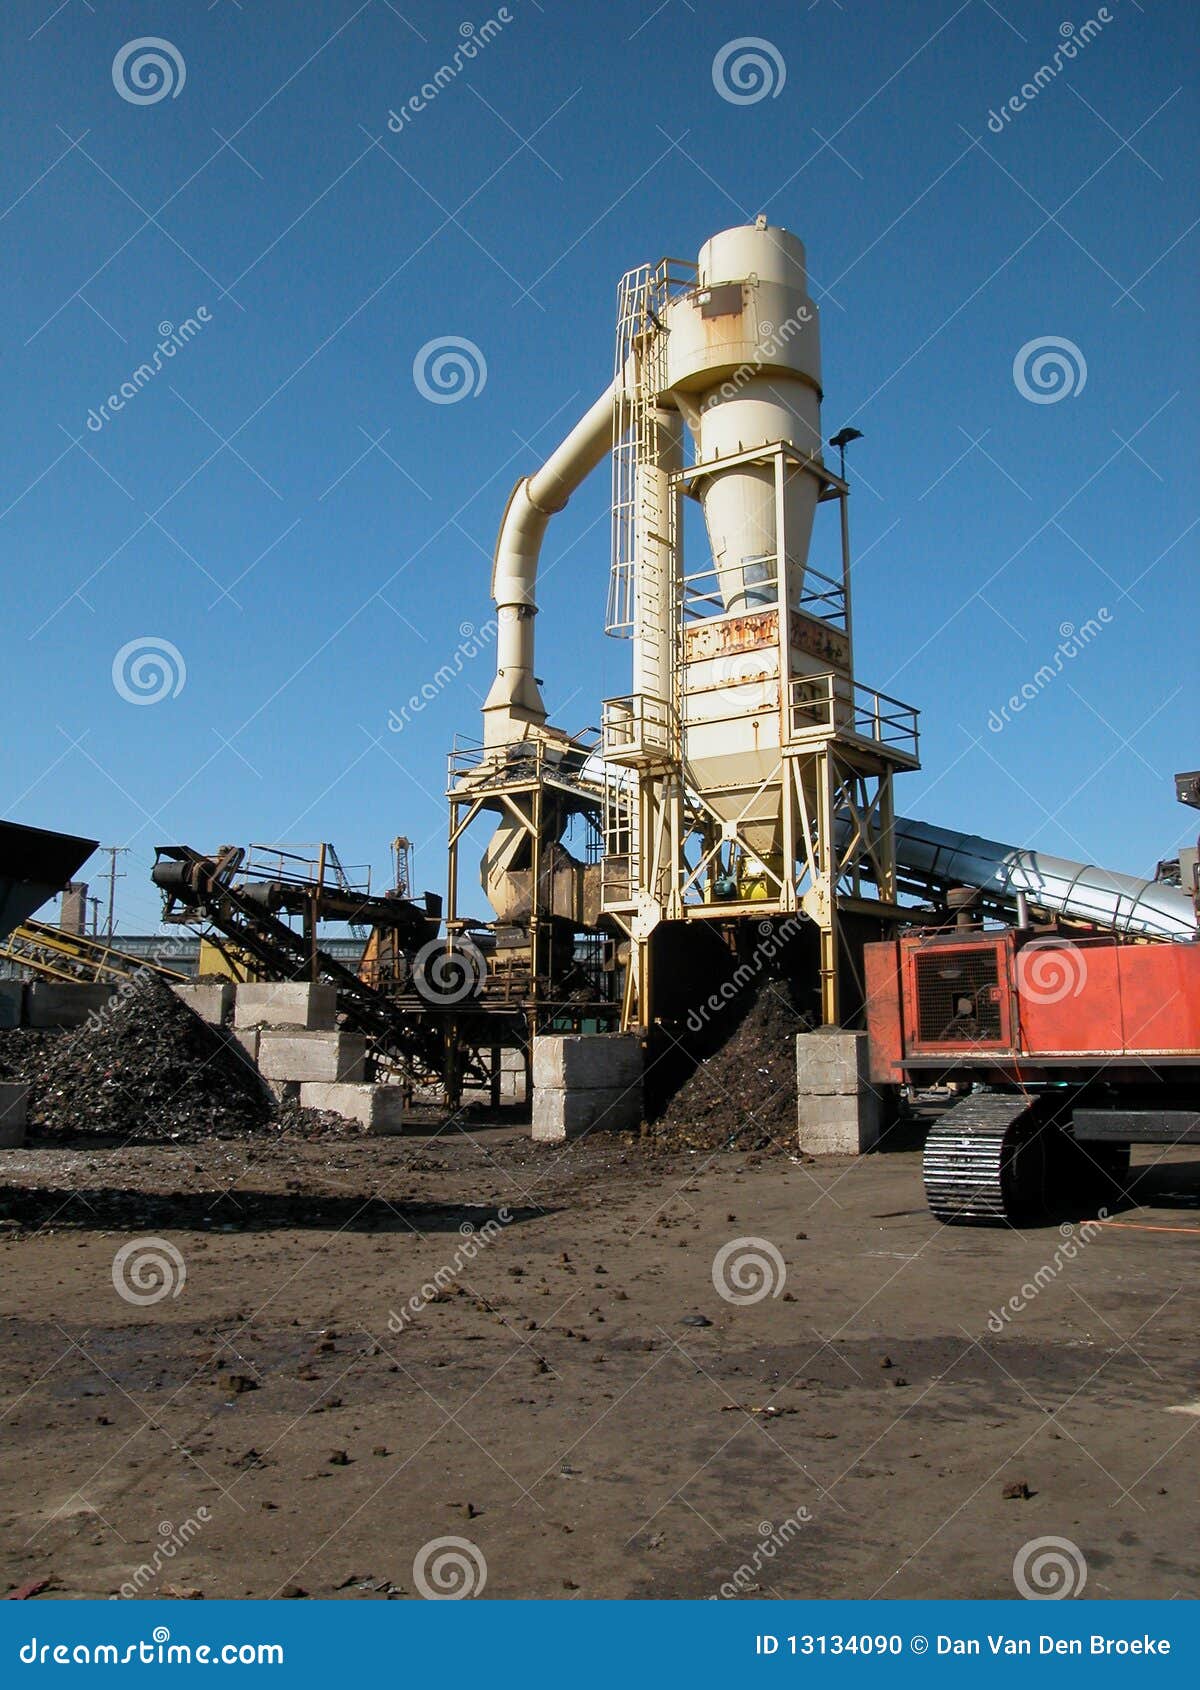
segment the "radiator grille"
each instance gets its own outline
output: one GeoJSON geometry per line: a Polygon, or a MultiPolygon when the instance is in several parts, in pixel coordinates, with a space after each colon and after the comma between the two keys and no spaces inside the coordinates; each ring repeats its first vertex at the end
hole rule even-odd
{"type": "Polygon", "coordinates": [[[941,950],[917,955],[915,961],[918,1037],[922,1044],[1000,1041],[1002,1035],[996,947],[988,945],[941,950]]]}

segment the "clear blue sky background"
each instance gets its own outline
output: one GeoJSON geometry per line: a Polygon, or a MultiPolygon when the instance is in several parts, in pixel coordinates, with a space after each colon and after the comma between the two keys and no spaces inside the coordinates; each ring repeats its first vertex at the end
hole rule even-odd
{"type": "MultiPolygon", "coordinates": [[[[3,7],[3,350],[8,430],[0,475],[0,539],[7,587],[2,815],[131,846],[117,912],[124,931],[153,928],[159,904],[146,876],[155,843],[330,839],[382,879],[396,832],[418,841],[418,885],[444,885],[445,757],[455,732],[476,735],[492,657],[484,654],[400,735],[387,720],[489,612],[489,557],[507,493],[609,379],[615,286],[624,269],[667,252],[688,258],[709,233],[764,212],[805,239],[822,320],[827,434],[851,420],[867,437],[853,449],[859,676],[922,707],[924,769],[897,788],[902,812],[1145,873],[1190,831],[1169,777],[1200,762],[1196,723],[1196,7],[1187,0],[1109,0],[1112,22],[997,136],[986,121],[1053,54],[1064,21],[1080,26],[1098,9],[1028,0],[819,0],[814,6],[509,0],[512,22],[397,136],[386,120],[496,8],[420,0],[10,1],[3,7]],[[432,405],[413,385],[417,349],[445,334],[469,338],[487,360],[483,390],[455,404],[432,405]],[[1017,349],[1047,334],[1071,339],[1086,358],[1087,384],[1060,403],[1031,404],[1012,379],[1017,349]],[[152,707],[129,704],[112,684],[114,654],[149,635],[172,641],[187,663],[183,689],[152,707]],[[187,65],[180,95],[139,107],[117,95],[111,63],[126,41],[166,37],[187,65]],[[713,55],[739,36],[766,37],[787,65],[778,96],[736,106],[714,89],[713,55]],[[116,418],[89,432],[86,417],[200,305],[212,321],[116,418]],[[1106,630],[1002,733],[988,719],[1101,606],[1106,630]]],[[[627,690],[628,646],[604,638],[608,477],[600,470],[551,528],[537,636],[550,712],[569,729],[597,720],[599,698],[627,690]]]]}

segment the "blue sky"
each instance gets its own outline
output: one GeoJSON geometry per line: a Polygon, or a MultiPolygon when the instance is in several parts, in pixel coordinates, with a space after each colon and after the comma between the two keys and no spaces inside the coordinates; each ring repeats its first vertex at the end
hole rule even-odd
{"type": "MultiPolygon", "coordinates": [[[[924,768],[897,786],[901,812],[1141,873],[1189,834],[1169,777],[1200,762],[1196,737],[1196,184],[1196,7],[1111,0],[1090,40],[996,134],[987,122],[1100,8],[1011,0],[818,0],[813,6],[510,0],[499,28],[453,81],[394,134],[387,121],[499,8],[422,0],[8,1],[3,10],[3,345],[9,430],[0,477],[0,540],[8,589],[2,815],[130,846],[117,914],[125,932],[154,927],[159,904],[146,875],[155,844],[330,840],[382,880],[395,833],[418,842],[417,884],[444,885],[445,757],[455,733],[476,736],[491,658],[483,654],[397,734],[388,719],[489,615],[489,556],[507,495],[610,378],[615,287],[625,268],[666,253],[691,258],[706,235],[763,211],[804,238],[822,320],[826,433],[853,421],[856,628],[859,677],[921,706],[924,768]],[[413,380],[414,356],[444,335],[478,347],[487,378],[457,403],[430,403],[413,380]],[[734,104],[714,86],[713,58],[744,36],[769,41],[777,63],[764,98],[734,104]],[[116,90],[113,59],[147,36],[170,42],[175,93],[137,104],[116,90]],[[148,707],[113,684],[116,654],[146,639],[171,642],[172,694],[148,707]],[[1013,379],[1019,349],[1048,336],[1072,342],[1067,397],[1033,403],[1013,379]],[[1101,609],[1103,631],[1008,724],[993,715],[1101,609]],[[200,325],[117,415],[96,409],[188,318],[200,325]]],[[[550,528],[537,649],[551,716],[567,729],[596,721],[600,697],[627,691],[628,645],[604,637],[608,476],[599,470],[550,528]]]]}

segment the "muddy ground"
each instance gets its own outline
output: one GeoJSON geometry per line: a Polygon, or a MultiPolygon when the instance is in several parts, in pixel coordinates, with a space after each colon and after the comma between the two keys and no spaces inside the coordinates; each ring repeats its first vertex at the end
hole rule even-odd
{"type": "MultiPolygon", "coordinates": [[[[938,1228],[926,1214],[915,1152],[809,1163],[778,1155],[654,1153],[615,1138],[550,1149],[501,1124],[435,1138],[230,1141],[115,1149],[93,1144],[0,1150],[0,1271],[3,1275],[0,1577],[48,1596],[420,1596],[422,1579],[461,1576],[426,1545],[453,1537],[488,1597],[1015,1597],[1014,1558],[1032,1539],[1068,1538],[1086,1560],[1088,1597],[1194,1597],[1200,1563],[1194,1516],[1198,1381],[1194,1315],[1200,1270],[1200,1155],[1140,1151],[1139,1206],[1068,1240],[1058,1224],[1021,1233],[938,1228]],[[759,1301],[729,1302],[714,1288],[714,1258],[737,1239],[766,1240],[784,1262],[753,1245],[772,1282],[759,1301]],[[146,1253],[157,1254],[176,1294],[166,1296],[146,1253]]],[[[725,1285],[748,1298],[763,1288],[742,1248],[726,1253],[725,1285]]]]}

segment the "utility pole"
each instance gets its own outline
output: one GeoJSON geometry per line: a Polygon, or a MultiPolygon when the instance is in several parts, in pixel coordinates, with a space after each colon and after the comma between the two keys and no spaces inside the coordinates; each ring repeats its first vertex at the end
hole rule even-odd
{"type": "Polygon", "coordinates": [[[92,911],[91,932],[93,936],[97,936],[99,928],[99,908],[102,900],[97,896],[89,896],[87,901],[90,906],[92,911]]]}
{"type": "Polygon", "coordinates": [[[110,846],[99,849],[110,856],[110,866],[108,875],[109,889],[107,925],[107,939],[111,944],[114,934],[115,890],[116,879],[127,877],[117,872],[116,863],[118,855],[129,854],[129,848],[110,846]]]}

